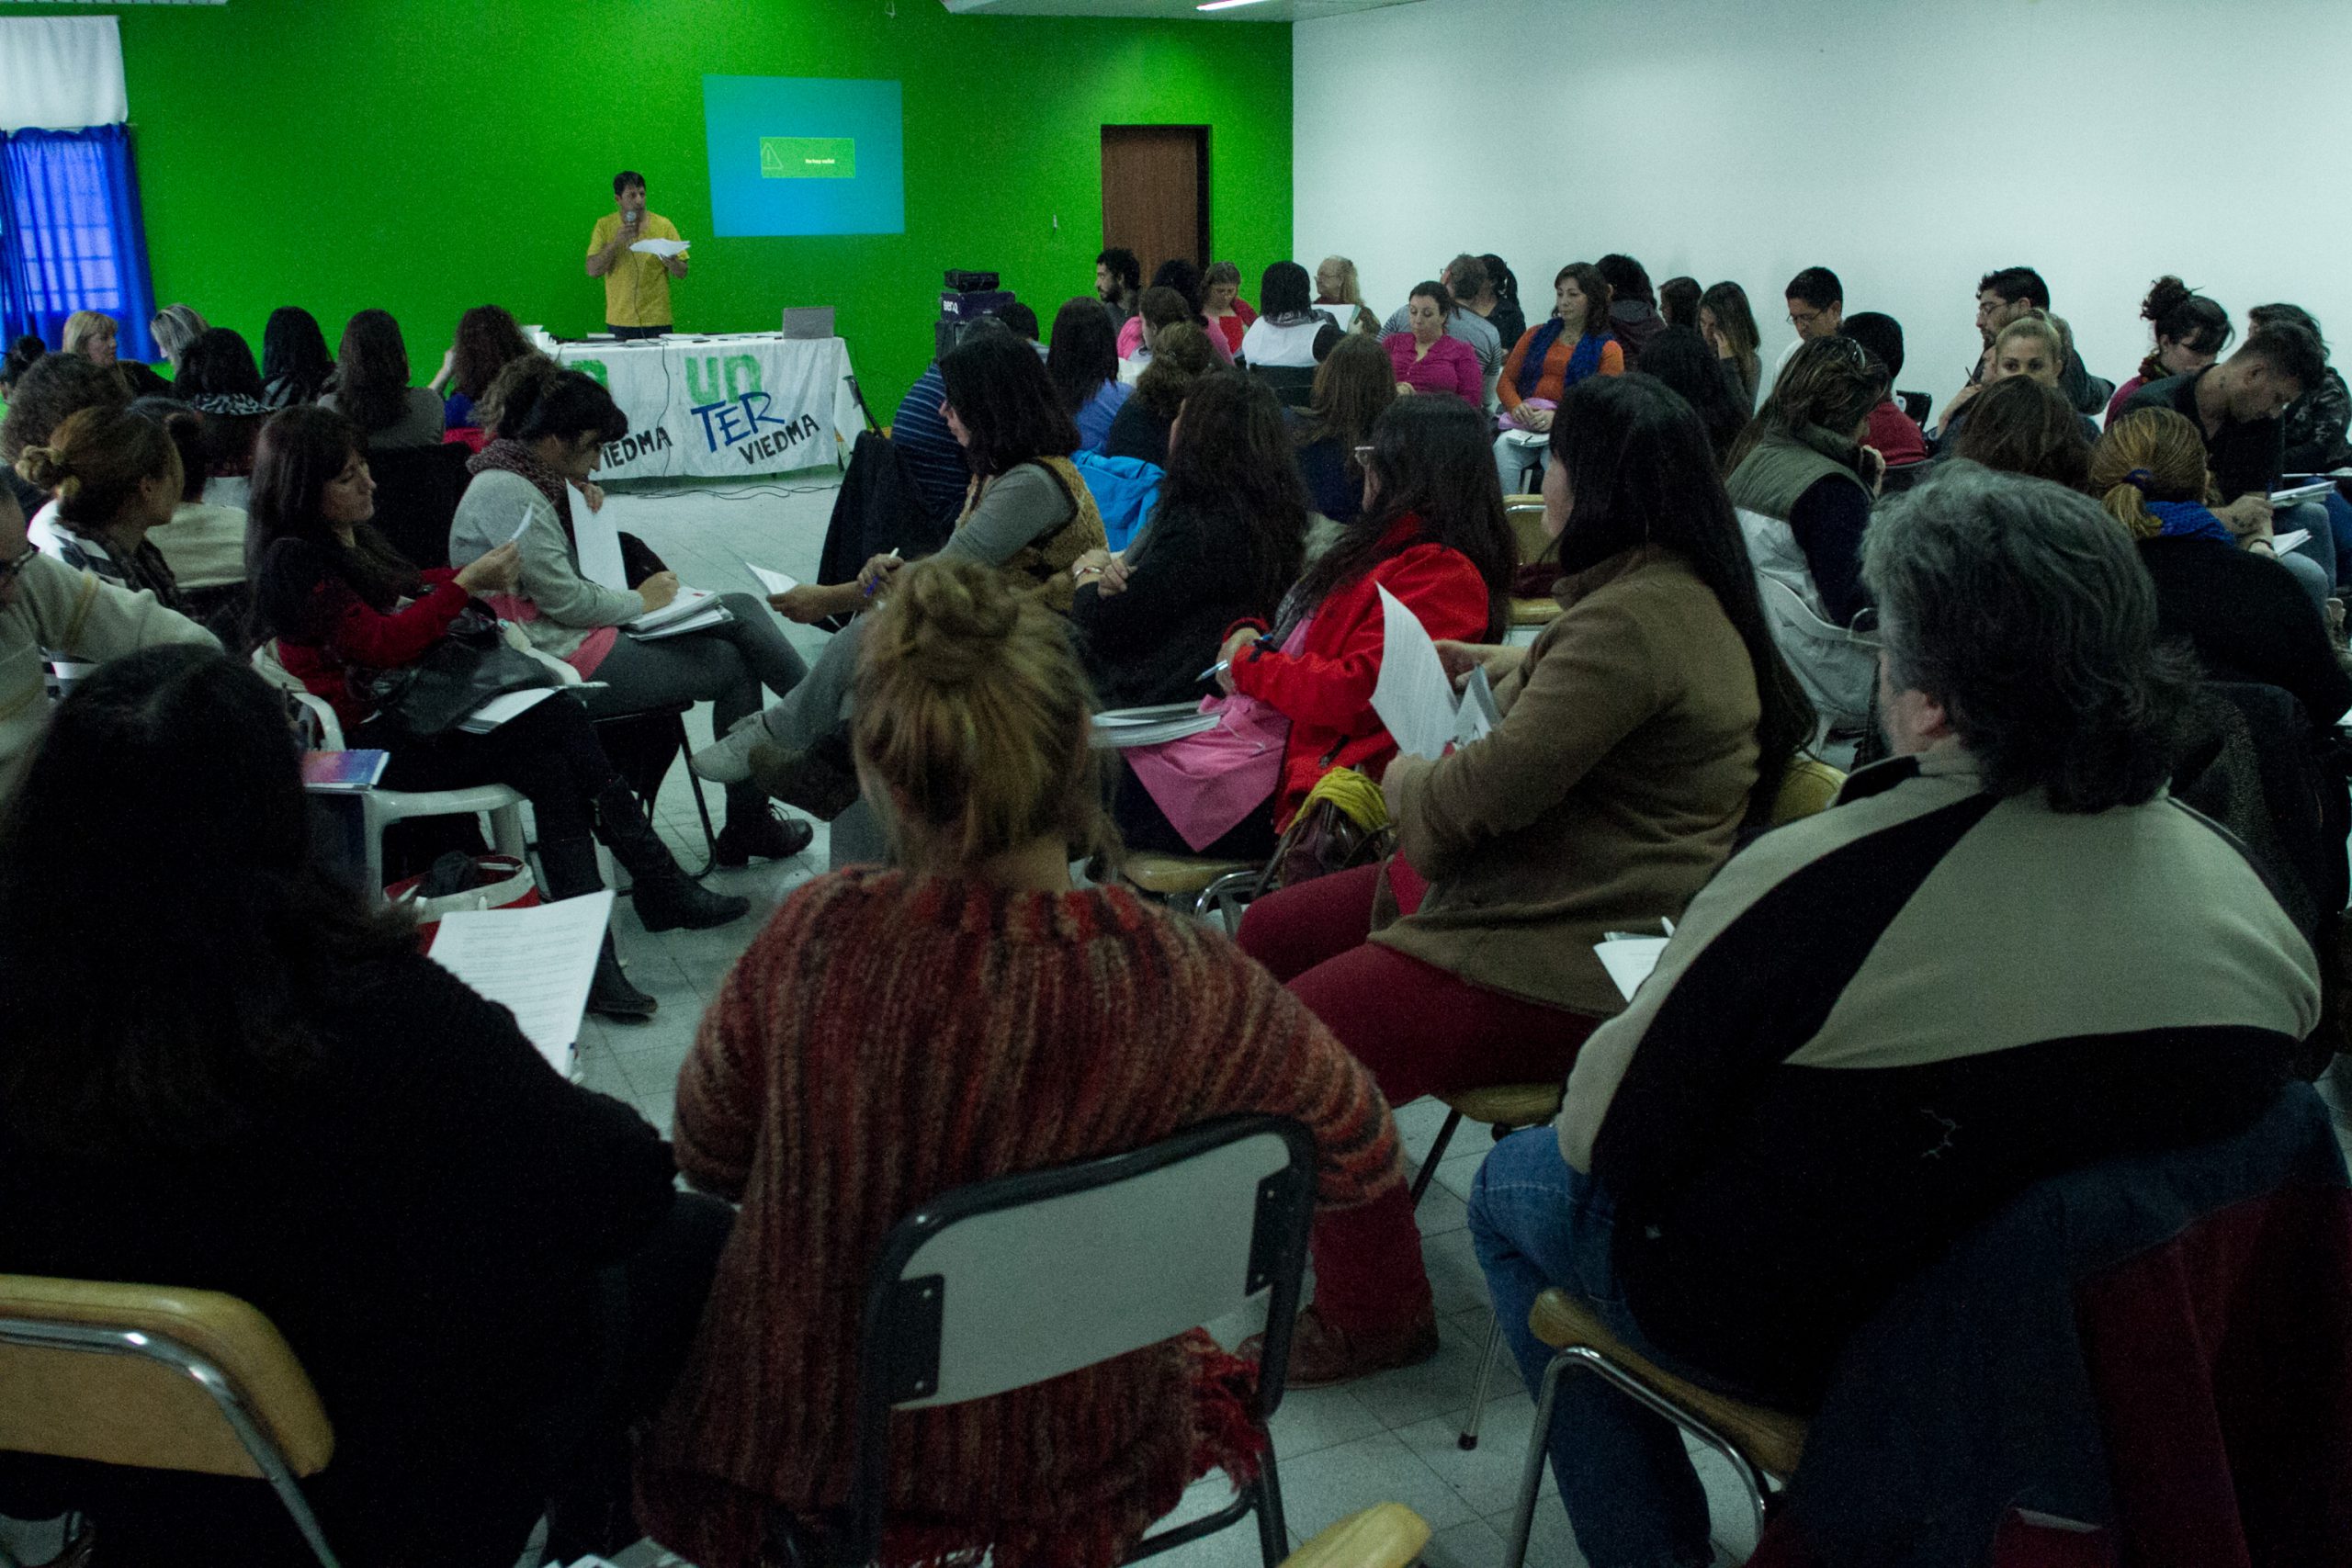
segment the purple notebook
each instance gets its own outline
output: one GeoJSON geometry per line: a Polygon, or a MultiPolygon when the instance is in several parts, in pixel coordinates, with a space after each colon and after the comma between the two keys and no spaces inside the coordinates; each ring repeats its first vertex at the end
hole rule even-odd
{"type": "Polygon", "coordinates": [[[389,752],[379,750],[356,750],[337,751],[306,751],[301,761],[305,788],[315,790],[356,791],[374,788],[389,762],[389,752]]]}

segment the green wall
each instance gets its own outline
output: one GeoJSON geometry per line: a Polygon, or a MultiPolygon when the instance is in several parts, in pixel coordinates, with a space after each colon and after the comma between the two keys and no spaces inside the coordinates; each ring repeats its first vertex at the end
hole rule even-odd
{"type": "MultiPolygon", "coordinates": [[[[1290,252],[1291,224],[1290,28],[1275,25],[949,17],[935,1],[824,0],[230,0],[227,6],[129,6],[119,13],[157,300],[183,300],[254,340],[277,305],[309,307],[334,339],[354,310],[383,306],[401,319],[420,381],[437,365],[461,310],[487,300],[569,336],[595,329],[603,315],[602,288],[582,267],[591,223],[611,206],[610,175],[624,165],[647,173],[650,205],[695,241],[692,274],[673,294],[684,330],[774,330],[783,305],[831,302],[876,417],[884,420],[927,362],[942,269],[996,268],[1047,325],[1063,299],[1090,290],[1101,231],[1100,126],[1105,123],[1210,124],[1214,245],[1248,277],[1290,252]],[[712,238],[701,95],[704,73],[896,78],[904,84],[906,226],[903,236],[712,238]]],[[[0,4],[0,15],[87,15],[85,7],[0,4]]]]}

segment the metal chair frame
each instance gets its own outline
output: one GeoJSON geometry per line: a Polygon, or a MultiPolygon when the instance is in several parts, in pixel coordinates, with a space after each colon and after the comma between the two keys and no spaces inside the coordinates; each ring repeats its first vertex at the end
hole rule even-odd
{"type": "Polygon", "coordinates": [[[259,1472],[275,1491],[322,1568],[340,1568],[284,1454],[245,1403],[232,1379],[214,1362],[176,1341],[145,1330],[18,1318],[0,1318],[0,1343],[29,1348],[134,1357],[162,1365],[193,1381],[209,1397],[259,1472]]]}

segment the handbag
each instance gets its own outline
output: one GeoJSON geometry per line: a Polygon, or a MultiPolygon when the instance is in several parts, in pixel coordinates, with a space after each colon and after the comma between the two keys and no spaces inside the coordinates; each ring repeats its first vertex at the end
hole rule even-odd
{"type": "Polygon", "coordinates": [[[1253,896],[1258,897],[1306,881],[1387,859],[1396,851],[1396,838],[1381,788],[1363,773],[1352,768],[1334,768],[1320,777],[1279,841],[1253,896]]]}
{"type": "Polygon", "coordinates": [[[394,883],[384,891],[388,906],[410,916],[417,922],[420,951],[429,951],[442,918],[453,912],[537,907],[542,900],[528,863],[509,856],[495,854],[469,855],[454,851],[438,857],[425,874],[394,883]]]}
{"type": "Polygon", "coordinates": [[[469,604],[451,623],[442,640],[413,663],[390,671],[352,673],[350,688],[371,706],[395,738],[422,739],[444,734],[491,699],[514,692],[558,685],[561,679],[548,664],[509,643],[497,618],[478,605],[469,604]]]}

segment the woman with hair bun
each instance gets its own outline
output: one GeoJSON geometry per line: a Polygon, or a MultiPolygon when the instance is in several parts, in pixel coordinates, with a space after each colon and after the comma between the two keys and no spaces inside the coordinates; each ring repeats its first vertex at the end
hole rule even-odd
{"type": "Polygon", "coordinates": [[[30,541],[68,565],[130,590],[150,592],[167,608],[185,610],[174,574],[159,548],[148,539],[149,531],[170,522],[181,501],[184,475],[180,451],[161,422],[121,406],[97,406],[73,413],[50,434],[48,444],[25,447],[16,464],[17,474],[53,498],[30,522],[30,541]]]}
{"type": "Polygon", "coordinates": [[[2226,310],[2220,304],[2189,289],[2179,277],[2168,275],[2156,279],[2143,302],[2140,316],[2151,323],[2154,345],[2135,376],[2118,388],[2106,411],[2105,425],[2113,427],[2132,396],[2149,381],[2195,373],[2212,364],[2235,333],[2226,310]]]}
{"type": "MultiPolygon", "coordinates": [[[[1220,1114],[1271,1111],[1304,1122],[1321,1150],[1318,1201],[1331,1209],[1363,1203],[1400,1185],[1395,1126],[1367,1075],[1306,1009],[1220,936],[1114,886],[1073,888],[1068,865],[1102,840],[1088,682],[1059,617],[1001,570],[937,557],[904,570],[865,636],[856,679],[855,769],[895,850],[895,869],[854,868],[819,877],[789,896],[722,985],[680,1074],[674,1134],[679,1165],[695,1185],[743,1204],[685,1371],[639,1455],[639,1514],[654,1539],[707,1568],[752,1568],[775,1507],[815,1529],[840,1497],[852,1451],[863,1280],[888,1228],[939,1193],[981,1180],[1136,1148],[1220,1114]]],[[[1199,1332],[1003,1395],[896,1416],[880,1562],[991,1560],[1004,1568],[1109,1568],[1206,1467],[1230,1460],[1238,1364],[1199,1332]]]]}

